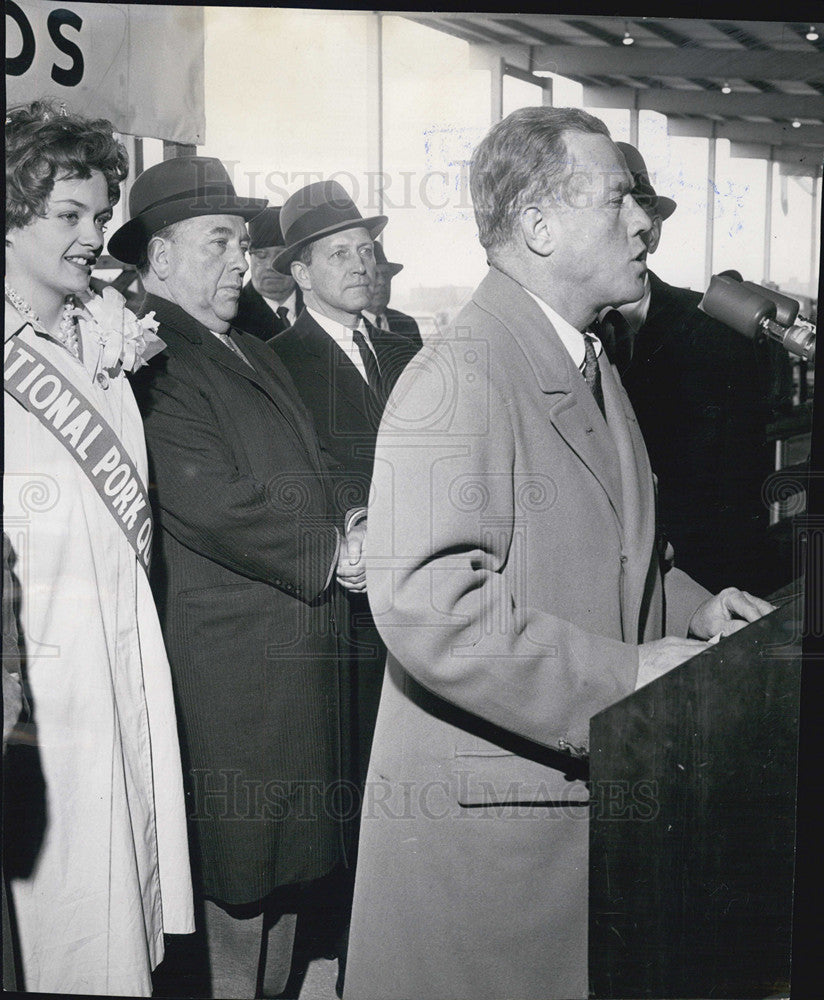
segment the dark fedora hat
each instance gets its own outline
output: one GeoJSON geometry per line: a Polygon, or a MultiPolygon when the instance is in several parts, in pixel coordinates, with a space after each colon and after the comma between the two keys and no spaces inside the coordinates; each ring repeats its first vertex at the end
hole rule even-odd
{"type": "Polygon", "coordinates": [[[354,203],[341,185],[335,181],[329,180],[308,185],[291,195],[281,209],[280,224],[285,240],[285,249],[273,260],[273,267],[282,274],[289,274],[291,264],[306,245],[324,237],[347,229],[362,227],[367,229],[373,241],[383,229],[388,220],[386,216],[363,217],[354,203]]]}
{"type": "Polygon", "coordinates": [[[266,199],[239,198],[221,160],[212,157],[186,156],[164,161],[149,168],[138,176],[131,189],[129,197],[129,220],[116,231],[108,242],[108,254],[125,263],[137,264],[141,254],[152,235],[168,225],[190,218],[208,215],[237,215],[249,221],[266,206],[266,199]]]}
{"type": "Polygon", "coordinates": [[[281,207],[267,207],[248,223],[248,229],[250,237],[250,250],[259,250],[272,247],[282,247],[286,245],[281,229],[279,220],[281,207]]]}
{"type": "Polygon", "coordinates": [[[374,251],[375,261],[377,265],[385,265],[389,270],[392,278],[403,269],[403,265],[399,263],[389,262],[386,257],[382,244],[379,242],[375,242],[374,247],[374,251]]]}
{"type": "Polygon", "coordinates": [[[621,150],[629,170],[633,176],[634,180],[633,196],[642,208],[657,215],[663,220],[669,219],[678,205],[673,199],[658,195],[650,181],[648,171],[643,156],[635,146],[622,142],[616,142],[616,146],[621,150]]]}

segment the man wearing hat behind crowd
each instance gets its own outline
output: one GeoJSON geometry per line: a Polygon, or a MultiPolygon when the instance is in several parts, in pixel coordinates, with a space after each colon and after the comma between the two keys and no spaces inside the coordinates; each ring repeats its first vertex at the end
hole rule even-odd
{"type": "MultiPolygon", "coordinates": [[[[760,490],[770,470],[770,455],[765,434],[768,399],[766,357],[761,348],[698,309],[702,293],[670,285],[648,269],[642,299],[620,307],[620,315],[601,318],[608,350],[616,362],[640,426],[658,482],[659,514],[662,532],[674,547],[676,564],[713,593],[733,582],[753,592],[775,589],[779,582],[765,578],[766,510],[760,490]]],[[[655,193],[644,159],[633,145],[617,142],[635,182],[633,193],[652,221],[645,238],[648,254],[654,253],[661,239],[662,225],[676,210],[676,201],[655,193]]]]}
{"type": "Polygon", "coordinates": [[[241,290],[236,318],[233,322],[235,326],[265,341],[288,329],[295,321],[303,306],[302,294],[291,275],[285,275],[275,270],[271,263],[284,246],[284,242],[279,223],[280,208],[268,207],[248,223],[250,242],[250,279],[241,290]]]}
{"type": "MultiPolygon", "coordinates": [[[[269,343],[288,368],[313,419],[330,472],[330,479],[340,513],[351,507],[365,506],[369,497],[375,441],[385,402],[396,380],[418,348],[412,339],[377,329],[363,318],[375,272],[374,240],[388,222],[385,216],[364,218],[339,183],[330,181],[312,184],[296,192],[286,202],[280,215],[286,246],[273,263],[279,271],[292,274],[304,296],[304,309],[293,327],[269,343]]],[[[365,594],[350,593],[352,652],[350,663],[356,695],[356,745],[362,780],[365,776],[383,673],[386,650],[374,626],[365,594]]]]}
{"type": "Polygon", "coordinates": [[[143,310],[154,311],[166,349],[134,382],[143,416],[160,528],[154,559],[154,584],[175,684],[187,778],[194,875],[201,906],[198,929],[204,935],[209,993],[223,998],[281,993],[290,970],[298,892],[295,887],[327,875],[343,858],[341,815],[332,802],[341,775],[342,731],[348,714],[340,699],[335,574],[348,586],[362,586],[361,572],[342,541],[342,521],[332,506],[314,432],[288,373],[262,342],[233,328],[249,243],[245,223],[263,208],[259,200],[238,197],[219,159],[185,156],[158,164],[139,176],[130,194],[130,219],[110,240],[111,255],[138,268],[147,293],[143,310]]]}
{"type": "Polygon", "coordinates": [[[391,295],[391,280],[404,268],[401,263],[388,262],[381,242],[374,243],[375,262],[375,276],[370,285],[370,298],[368,307],[363,310],[363,315],[375,328],[411,338],[418,350],[423,346],[418,324],[413,317],[397,310],[388,308],[391,295]]]}

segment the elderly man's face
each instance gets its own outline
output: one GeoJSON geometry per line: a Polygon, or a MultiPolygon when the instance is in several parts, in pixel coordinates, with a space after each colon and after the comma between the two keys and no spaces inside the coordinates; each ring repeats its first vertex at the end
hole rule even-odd
{"type": "Polygon", "coordinates": [[[296,284],[291,274],[284,275],[274,270],[272,265],[275,258],[284,248],[283,246],[274,246],[250,250],[250,263],[251,267],[250,280],[256,291],[263,296],[281,303],[290,295],[296,284]]]}
{"type": "Polygon", "coordinates": [[[167,296],[210,330],[220,333],[225,332],[236,314],[243,276],[248,268],[246,256],[249,240],[244,220],[236,216],[213,215],[185,220],[178,225],[172,239],[166,241],[165,256],[168,272],[163,280],[167,296]]]}
{"type": "Polygon", "coordinates": [[[652,225],[649,218],[632,196],[633,180],[617,147],[604,135],[567,131],[565,138],[569,164],[566,178],[547,202],[547,215],[553,238],[554,278],[563,284],[565,296],[575,304],[569,313],[578,312],[573,321],[588,322],[602,307],[635,301],[643,294],[647,247],[643,238],[652,225]]]}
{"type": "Polygon", "coordinates": [[[376,263],[374,277],[370,284],[370,300],[368,309],[377,316],[383,314],[388,305],[391,295],[392,267],[388,264],[376,263]]]}
{"type": "Polygon", "coordinates": [[[313,243],[311,263],[295,262],[292,266],[293,272],[304,293],[305,301],[319,312],[345,325],[349,325],[369,303],[369,285],[375,274],[373,242],[367,228],[359,227],[345,230],[322,238],[313,243]]]}

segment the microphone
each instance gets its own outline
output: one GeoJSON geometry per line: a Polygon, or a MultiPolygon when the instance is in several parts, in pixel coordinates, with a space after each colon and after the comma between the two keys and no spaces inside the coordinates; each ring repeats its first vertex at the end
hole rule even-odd
{"type": "Polygon", "coordinates": [[[781,293],[750,282],[739,281],[727,275],[714,275],[699,307],[702,311],[724,323],[751,340],[758,340],[766,336],[781,344],[788,352],[805,361],[812,362],[815,357],[815,329],[810,322],[802,317],[798,318],[799,306],[797,301],[781,293]]]}

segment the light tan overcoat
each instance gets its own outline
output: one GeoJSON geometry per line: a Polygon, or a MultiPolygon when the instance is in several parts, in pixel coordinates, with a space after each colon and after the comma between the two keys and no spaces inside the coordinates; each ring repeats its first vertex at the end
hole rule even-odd
{"type": "Polygon", "coordinates": [[[389,652],[364,804],[345,1000],[574,999],[587,996],[587,897],[588,795],[583,764],[591,715],[635,690],[639,642],[668,634],[685,635],[691,613],[709,594],[676,569],[667,574],[667,611],[656,549],[654,486],[645,448],[627,397],[603,354],[600,361],[607,422],[545,314],[515,281],[492,268],[444,341],[429,345],[411,362],[396,387],[379,432],[367,542],[368,590],[375,618],[389,652]]]}

